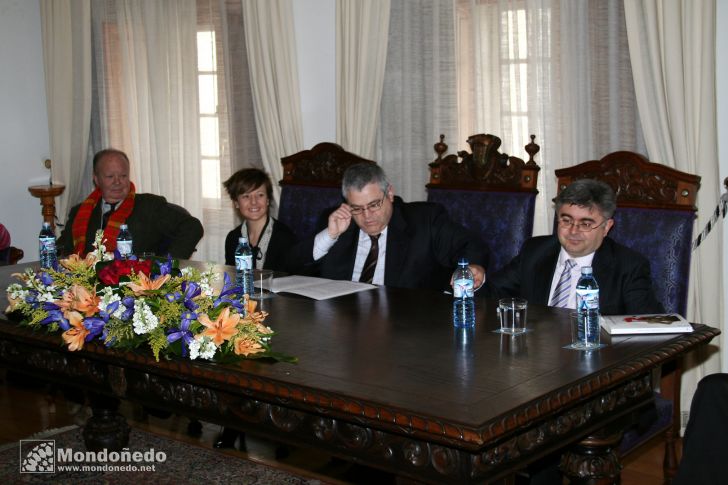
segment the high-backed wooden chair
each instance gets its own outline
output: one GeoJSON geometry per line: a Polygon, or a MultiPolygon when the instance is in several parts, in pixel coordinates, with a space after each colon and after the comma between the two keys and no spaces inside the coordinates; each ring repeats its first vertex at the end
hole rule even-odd
{"type": "MultiPolygon", "coordinates": [[[[639,252],[649,260],[654,290],[667,311],[686,316],[693,229],[696,212],[697,194],[701,178],[648,160],[635,152],[619,151],[604,156],[601,160],[593,160],[555,171],[559,192],[574,180],[585,178],[597,179],[606,182],[616,191],[617,209],[614,217],[615,223],[608,235],[615,240],[639,252]]],[[[679,435],[680,386],[680,366],[676,363],[669,368],[663,368],[659,393],[656,397],[658,417],[648,429],[634,429],[627,432],[620,445],[620,452],[627,453],[654,436],[664,431],[666,440],[665,467],[666,478],[672,478],[677,468],[675,441],[679,435]]]]}
{"type": "Polygon", "coordinates": [[[278,219],[290,227],[299,239],[312,235],[316,229],[316,225],[325,210],[339,205],[343,200],[341,192],[341,182],[344,171],[351,165],[362,162],[376,163],[346,151],[340,146],[334,143],[322,142],[309,149],[280,159],[283,166],[283,179],[279,182],[281,190],[278,219]]]}
{"type": "Polygon", "coordinates": [[[428,201],[441,203],[453,219],[480,237],[490,248],[490,259],[487,271],[492,272],[504,266],[517,254],[525,240],[532,235],[538,173],[540,169],[533,159],[540,148],[534,141],[536,135],[531,135],[531,141],[525,148],[529,156],[528,163],[517,157],[498,152],[502,140],[492,134],[478,134],[467,138],[472,152],[459,152],[457,156],[452,154],[442,157],[449,147],[444,142],[444,135],[440,135],[440,142],[433,145],[438,157],[430,164],[430,181],[427,185],[428,201]]]}
{"type": "Polygon", "coordinates": [[[22,249],[12,246],[10,246],[0,251],[0,266],[11,265],[17,264],[20,259],[22,259],[24,255],[24,251],[22,249]]]}

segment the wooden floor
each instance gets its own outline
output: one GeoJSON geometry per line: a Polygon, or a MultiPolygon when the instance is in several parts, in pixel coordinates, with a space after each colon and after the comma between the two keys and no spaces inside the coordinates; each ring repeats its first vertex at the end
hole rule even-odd
{"type": "MultiPolygon", "coordinates": [[[[60,393],[54,393],[52,400],[42,386],[25,384],[5,377],[4,371],[0,370],[0,445],[15,442],[41,431],[79,423],[84,417],[84,409],[74,415],[77,406],[68,404],[60,393]]],[[[308,450],[292,449],[286,457],[276,459],[276,446],[268,442],[250,438],[246,440],[248,451],[225,451],[227,452],[319,479],[328,483],[343,484],[375,483],[382,484],[391,483],[391,477],[372,470],[354,466],[339,460],[332,460],[329,456],[308,450]]],[[[151,417],[139,418],[139,413],[124,403],[121,410],[132,426],[182,441],[208,447],[214,442],[220,430],[218,425],[203,423],[201,435],[195,437],[189,436],[187,431],[188,419],[176,416],[166,419],[151,417]]],[[[659,485],[663,484],[662,473],[663,448],[661,440],[653,440],[623,460],[622,485],[659,485]]]]}

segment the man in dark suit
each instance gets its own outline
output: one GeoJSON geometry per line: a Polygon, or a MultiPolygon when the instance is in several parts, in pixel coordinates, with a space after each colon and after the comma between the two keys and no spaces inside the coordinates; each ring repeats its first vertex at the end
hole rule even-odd
{"type": "Polygon", "coordinates": [[[482,283],[488,256],[487,246],[461,226],[453,222],[441,206],[427,202],[405,203],[394,195],[394,190],[380,167],[369,162],[350,166],[343,175],[342,192],[346,201],[329,215],[327,227],[314,237],[299,243],[291,259],[295,266],[304,266],[303,272],[332,279],[360,281],[396,287],[445,289],[459,258],[466,258],[474,275],[476,288],[482,283]]]}
{"type": "Polygon", "coordinates": [[[708,485],[725,482],[728,477],[728,392],[728,374],[722,373],[715,373],[701,379],[692,400],[689,417],[683,440],[682,457],[678,472],[672,483],[676,485],[708,485]]]}
{"type": "Polygon", "coordinates": [[[174,258],[189,259],[203,235],[203,228],[200,221],[181,208],[168,203],[164,197],[151,194],[136,194],[129,177],[130,163],[125,153],[114,149],[107,149],[96,153],[93,162],[93,178],[96,188],[82,203],[73,207],[58,242],[61,253],[65,255],[76,253],[83,255],[91,251],[97,229],[104,229],[106,251],[114,251],[121,224],[127,224],[133,238],[133,249],[135,253],[148,252],[170,254],[174,258]]]}
{"type": "Polygon", "coordinates": [[[649,263],[642,255],[616,242],[607,236],[614,223],[612,218],[616,208],[615,194],[606,183],[589,179],[574,181],[554,199],[558,223],[556,235],[530,238],[517,256],[501,270],[487,278],[484,288],[485,295],[493,297],[514,296],[522,297],[535,304],[575,308],[575,288],[582,266],[592,266],[594,276],[600,287],[600,311],[604,314],[659,313],[664,312],[662,304],[656,299],[652,286],[649,263]],[[562,301],[554,301],[556,288],[566,271],[569,289],[562,301]]]}

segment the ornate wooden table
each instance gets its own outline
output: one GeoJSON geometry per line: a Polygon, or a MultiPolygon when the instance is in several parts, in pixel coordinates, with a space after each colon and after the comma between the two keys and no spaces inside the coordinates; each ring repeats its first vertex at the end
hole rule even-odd
{"type": "MultiPolygon", "coordinates": [[[[232,426],[285,442],[327,450],[335,455],[426,482],[477,483],[499,479],[554,451],[569,450],[568,466],[578,468],[579,455],[591,463],[604,459],[605,469],[615,466],[613,451],[600,458],[595,432],[612,427],[619,430],[635,411],[652,403],[651,370],[707,342],[720,333],[717,329],[696,324],[694,334],[602,338],[610,345],[591,354],[562,348],[571,340],[566,310],[531,305],[528,315],[529,333],[516,337],[497,334],[495,302],[484,300],[477,301],[477,325],[472,331],[456,331],[451,324],[451,297],[437,292],[383,288],[323,301],[279,295],[262,303],[270,314],[267,321],[277,333],[273,340],[274,350],[299,357],[298,365],[250,360],[232,366],[199,361],[177,360],[155,362],[150,352],[124,353],[90,343],[80,352],[68,352],[61,344],[60,336],[31,331],[3,318],[0,322],[0,365],[55,381],[69,383],[91,391],[232,426]]],[[[4,289],[21,266],[0,268],[0,284],[4,289]]],[[[93,432],[109,431],[114,422],[107,420],[93,432]]],[[[114,417],[99,407],[95,419],[114,417]]]]}

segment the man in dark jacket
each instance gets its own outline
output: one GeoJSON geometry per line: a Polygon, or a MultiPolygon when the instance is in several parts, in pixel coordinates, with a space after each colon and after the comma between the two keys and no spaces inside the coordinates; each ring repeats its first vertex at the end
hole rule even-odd
{"type": "Polygon", "coordinates": [[[488,256],[487,246],[465,229],[452,221],[440,205],[424,202],[406,203],[394,195],[394,190],[380,166],[370,163],[360,163],[347,168],[342,181],[342,192],[346,201],[329,215],[327,227],[315,236],[298,244],[292,257],[310,273],[326,278],[367,282],[394,287],[443,289],[449,286],[450,277],[461,257],[466,258],[474,275],[476,288],[482,283],[488,256]]]}
{"type": "Polygon", "coordinates": [[[575,308],[575,287],[579,278],[581,266],[591,266],[600,290],[600,310],[602,314],[660,313],[664,311],[663,305],[656,299],[652,286],[649,263],[642,255],[616,242],[607,236],[614,223],[612,218],[616,208],[615,194],[606,183],[589,179],[577,180],[563,190],[554,200],[558,224],[556,235],[535,237],[527,240],[519,254],[507,265],[496,273],[487,277],[483,293],[491,297],[517,296],[522,297],[535,304],[575,308]],[[563,277],[568,280],[569,289],[561,299],[556,294],[556,288],[563,277]]]}
{"type": "Polygon", "coordinates": [[[93,178],[96,188],[82,203],[72,208],[58,243],[62,255],[78,254],[83,255],[91,251],[97,229],[103,229],[107,251],[114,251],[121,224],[127,224],[133,238],[133,249],[135,253],[149,252],[164,256],[168,254],[175,258],[189,259],[203,235],[203,228],[199,220],[180,207],[168,203],[164,197],[151,194],[137,194],[129,178],[130,164],[125,153],[114,149],[107,149],[96,153],[93,162],[93,178]]]}

